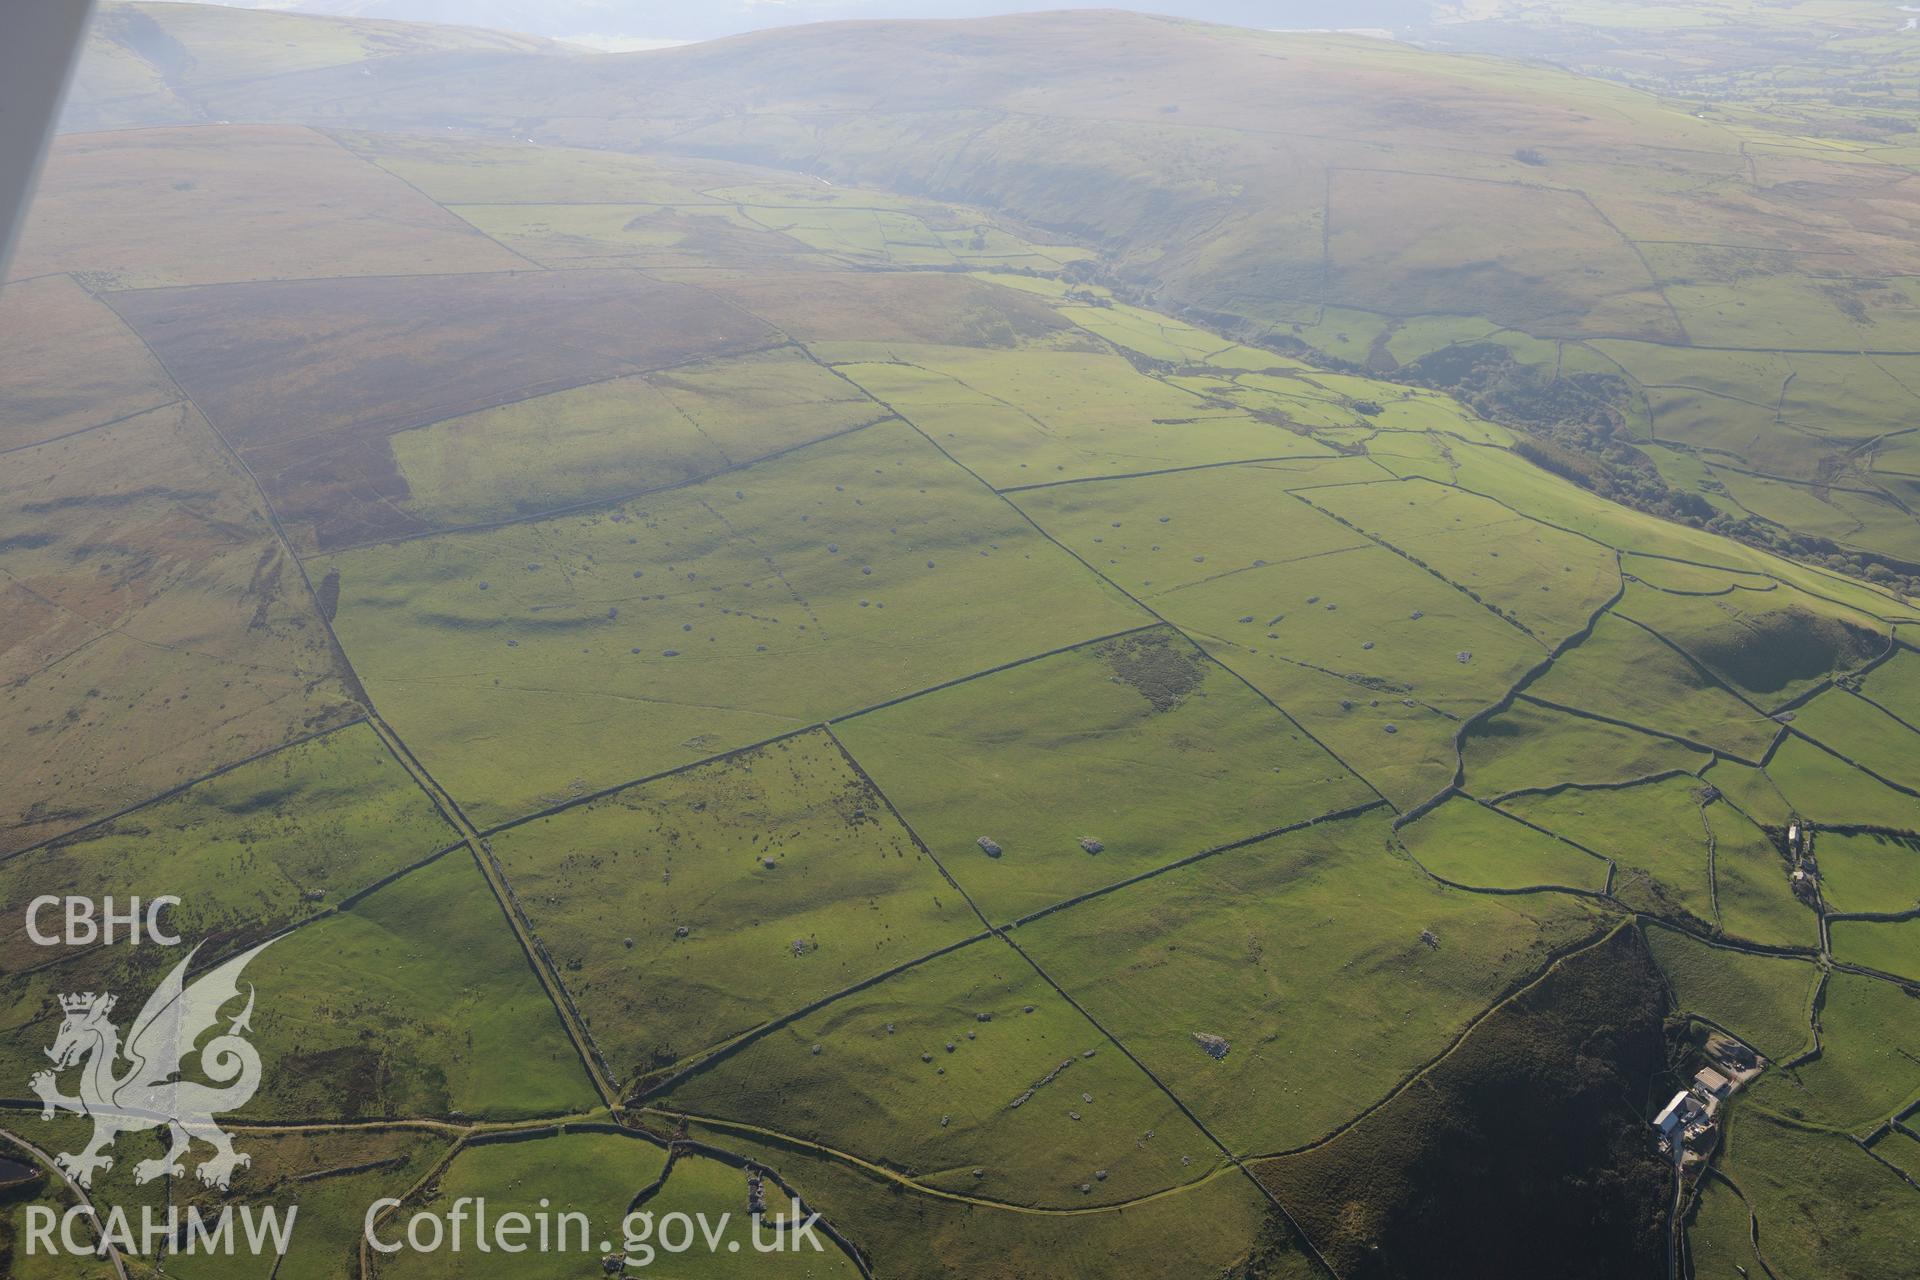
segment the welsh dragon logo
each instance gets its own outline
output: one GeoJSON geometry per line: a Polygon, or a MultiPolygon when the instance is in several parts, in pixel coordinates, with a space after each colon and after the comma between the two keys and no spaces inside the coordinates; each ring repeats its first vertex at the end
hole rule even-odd
{"type": "Polygon", "coordinates": [[[95,1123],[92,1139],[81,1153],[57,1153],[55,1162],[82,1187],[90,1186],[95,1171],[111,1169],[114,1159],[106,1153],[120,1133],[168,1127],[172,1145],[163,1157],[138,1162],[134,1181],[142,1184],[164,1175],[185,1176],[183,1160],[195,1139],[212,1146],[215,1152],[195,1169],[200,1183],[225,1190],[235,1169],[251,1163],[214,1120],[214,1114],[233,1111],[249,1102],[262,1078],[258,1050],[242,1036],[249,1031],[255,996],[248,983],[246,1005],[223,1032],[196,1049],[200,1037],[219,1022],[221,1009],[239,996],[239,975],[266,943],[218,965],[189,986],[185,976],[198,947],[174,967],[149,998],[122,1041],[111,1017],[115,995],[87,993],[61,996],[64,1018],[53,1046],[46,1051],[55,1069],[37,1072],[28,1083],[43,1102],[42,1120],[52,1120],[59,1109],[89,1116],[95,1123]],[[78,1096],[62,1095],[55,1075],[78,1066],[78,1096]],[[208,1084],[182,1078],[185,1061],[195,1057],[208,1084]]]}

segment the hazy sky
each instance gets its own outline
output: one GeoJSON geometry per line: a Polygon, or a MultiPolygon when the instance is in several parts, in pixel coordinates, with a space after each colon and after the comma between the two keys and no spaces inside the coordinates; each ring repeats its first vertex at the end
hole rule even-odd
{"type": "Polygon", "coordinates": [[[1131,8],[1256,27],[1394,27],[1421,21],[1434,6],[1430,0],[1159,0],[1130,4],[1107,0],[227,0],[247,7],[486,26],[560,37],[591,35],[630,42],[701,40],[766,27],[850,18],[952,18],[1060,8],[1131,8]]]}

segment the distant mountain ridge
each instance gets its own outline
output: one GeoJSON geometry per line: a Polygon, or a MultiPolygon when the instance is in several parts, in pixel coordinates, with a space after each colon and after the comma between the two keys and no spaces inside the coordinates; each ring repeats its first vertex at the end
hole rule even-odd
{"type": "MultiPolygon", "coordinates": [[[[307,15],[470,25],[564,39],[594,36],[676,42],[707,40],[758,29],[854,19],[979,18],[1040,10],[1101,7],[1081,0],[785,0],[777,4],[744,0],[718,5],[662,5],[653,0],[235,0],[240,6],[307,15]]],[[[1425,23],[1439,6],[1428,0],[1159,0],[1137,6],[1143,11],[1249,27],[1400,27],[1425,23]]]]}
{"type": "MultiPolygon", "coordinates": [[[[1920,278],[1920,203],[1904,121],[1880,105],[1894,89],[1853,84],[1838,53],[1803,61],[1790,104],[1739,96],[1773,43],[1826,44],[1819,10],[1775,7],[1686,98],[1531,62],[1345,34],[1265,31],[1115,10],[1070,10],[961,21],[851,21],[791,27],[649,52],[602,55],[531,37],[165,3],[107,6],[68,108],[69,130],[226,121],[507,138],[544,145],[737,161],[984,209],[1098,253],[1074,269],[1132,301],[1188,317],[1237,339],[1458,394],[1489,416],[1532,433],[1542,463],[1612,499],[1842,570],[1920,588],[1920,531],[1907,463],[1875,464],[1889,425],[1911,412],[1914,385],[1873,362],[1920,358],[1910,281],[1920,278]],[[1737,361],[1705,401],[1683,398],[1693,376],[1671,364],[1737,361]]],[[[1573,43],[1630,36],[1649,65],[1663,40],[1717,48],[1713,12],[1698,11],[1699,27],[1574,29],[1573,43]]],[[[1847,47],[1893,76],[1919,46],[1863,27],[1847,47]]],[[[1494,25],[1548,48],[1544,15],[1513,10],[1494,25]]],[[[1448,39],[1485,35],[1485,23],[1446,27],[1448,39]]]]}

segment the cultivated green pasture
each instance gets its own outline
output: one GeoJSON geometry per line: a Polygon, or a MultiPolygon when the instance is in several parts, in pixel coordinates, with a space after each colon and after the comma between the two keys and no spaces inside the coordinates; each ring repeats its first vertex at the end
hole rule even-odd
{"type": "MultiPolygon", "coordinates": [[[[1880,491],[1794,483],[1756,476],[1731,468],[1711,468],[1712,477],[1745,510],[1774,523],[1849,547],[1884,553],[1909,561],[1920,554],[1920,524],[1891,498],[1880,491]]],[[[1889,476],[1880,483],[1899,488],[1900,480],[1889,476]]]]}
{"type": "Polygon", "coordinates": [[[1326,446],[1144,375],[1118,355],[1040,350],[1013,351],[897,344],[815,345],[815,352],[996,487],[1150,471],[1217,462],[1286,457],[1329,456],[1326,446]]]}
{"type": "Polygon", "coordinates": [[[1332,555],[1250,567],[1248,572],[1219,576],[1149,600],[1149,604],[1258,684],[1274,663],[1300,662],[1346,677],[1361,691],[1415,701],[1461,718],[1493,702],[1545,654],[1536,643],[1456,591],[1384,548],[1369,545],[1332,555]]]}
{"type": "Polygon", "coordinates": [[[1920,906],[1920,839],[1876,833],[1819,832],[1814,846],[1821,877],[1822,897],[1833,911],[1898,914],[1920,906]]]}
{"type": "Polygon", "coordinates": [[[1860,1277],[1864,1280],[1891,1280],[1902,1275],[1920,1245],[1920,1217],[1913,1212],[1914,1189],[1843,1135],[1811,1129],[1768,1115],[1756,1105],[1740,1105],[1729,1119],[1721,1162],[1727,1175],[1739,1185],[1759,1222],[1761,1250],[1771,1267],[1787,1275],[1860,1277]]]}
{"type": "Polygon", "coordinates": [[[1739,1193],[1717,1178],[1705,1177],[1699,1184],[1696,1206],[1686,1226],[1686,1244],[1696,1277],[1739,1276],[1739,1269],[1752,1270],[1758,1266],[1751,1238],[1751,1214],[1739,1193]]]}
{"type": "Polygon", "coordinates": [[[1872,921],[1838,920],[1829,924],[1832,952],[1836,960],[1869,968],[1920,983],[1920,921],[1910,919],[1902,921],[1872,921]]]}
{"type": "MultiPolygon", "coordinates": [[[[0,898],[22,904],[38,894],[92,896],[108,885],[119,899],[170,894],[181,899],[163,922],[190,945],[209,940],[261,937],[335,906],[340,900],[452,844],[458,836],[372,730],[359,723],[264,756],[123,816],[0,864],[0,898]]],[[[12,913],[0,938],[0,967],[17,973],[60,957],[28,939],[24,912],[12,913]]]]}
{"type": "Polygon", "coordinates": [[[1614,859],[1618,868],[1612,890],[1629,905],[1669,916],[1691,916],[1697,923],[1716,927],[1707,830],[1700,801],[1700,783],[1694,777],[1674,777],[1618,789],[1588,790],[1573,787],[1553,793],[1521,796],[1502,801],[1502,807],[1534,824],[1614,859]]]}
{"type": "Polygon", "coordinates": [[[1518,889],[1547,885],[1570,886],[1599,892],[1605,889],[1609,870],[1603,858],[1528,826],[1497,810],[1465,797],[1455,796],[1398,831],[1398,837],[1424,868],[1443,879],[1470,887],[1518,889]]]}
{"type": "Polygon", "coordinates": [[[1811,1044],[1812,1003],[1821,972],[1809,961],[1768,956],[1710,945],[1672,929],[1649,923],[1644,930],[1649,945],[1672,990],[1677,1009],[1706,1019],[1730,1031],[1776,1063],[1794,1056],[1811,1044]]]}
{"type": "Polygon", "coordinates": [[[1874,704],[1843,689],[1835,688],[1820,694],[1794,711],[1793,727],[1891,782],[1909,788],[1920,788],[1920,735],[1874,704]]]}
{"type": "Polygon", "coordinates": [[[1865,676],[1860,683],[1860,693],[1908,724],[1920,724],[1920,653],[1902,644],[1890,658],[1865,676]]]}
{"type": "Polygon", "coordinates": [[[1891,788],[1843,760],[1796,735],[1786,739],[1768,763],[1767,772],[1797,812],[1819,825],[1880,827],[1898,831],[1920,831],[1920,800],[1891,788]]]}
{"type": "MultiPolygon", "coordinates": [[[[1372,546],[1365,537],[1314,511],[1290,492],[1296,485],[1312,483],[1329,466],[1345,471],[1346,465],[1305,463],[1299,467],[1233,466],[1173,474],[1046,487],[1014,494],[1014,501],[1048,533],[1133,595],[1161,606],[1194,589],[1227,579],[1255,577],[1267,567],[1294,565],[1372,546]]],[[[1257,617],[1264,631],[1271,615],[1257,617]]]]}
{"type": "Polygon", "coordinates": [[[991,920],[1002,922],[1218,846],[1375,799],[1369,790],[1260,696],[1175,632],[1156,629],[1064,653],[837,723],[834,731],[991,920]],[[984,836],[1003,851],[988,855],[977,842],[984,836]]]}
{"type": "Polygon", "coordinates": [[[1538,704],[1522,697],[1506,710],[1475,725],[1464,742],[1465,786],[1475,795],[1491,801],[1518,791],[1549,790],[1564,786],[1594,786],[1630,783],[1672,771],[1692,773],[1709,764],[1711,756],[1673,741],[1538,704]]]}
{"type": "Polygon", "coordinates": [[[1810,692],[1833,675],[1857,668],[1884,651],[1889,638],[1885,625],[1874,618],[1784,585],[1762,592],[1735,591],[1725,596],[1685,597],[1632,584],[1617,611],[1663,637],[1760,708],[1770,710],[1810,692]]]}
{"type": "Polygon", "coordinates": [[[1770,836],[1739,810],[1727,803],[1709,803],[1701,809],[1713,842],[1712,862],[1714,894],[1719,926],[1728,936],[1776,946],[1812,947],[1818,944],[1818,924],[1815,912],[1792,893],[1789,864],[1770,836]]]}
{"type": "Polygon", "coordinates": [[[1374,536],[1495,609],[1550,646],[1581,629],[1621,585],[1615,555],[1604,546],[1516,514],[1490,499],[1418,478],[1398,484],[1317,490],[1309,500],[1374,536]]]}
{"type": "MultiPolygon", "coordinates": [[[[1716,658],[1728,658],[1737,674],[1771,685],[1787,681],[1802,667],[1879,655],[1885,640],[1854,633],[1884,631],[1873,618],[1912,616],[1911,610],[1889,594],[1841,574],[1771,555],[1713,534],[1635,511],[1564,482],[1510,451],[1461,442],[1452,449],[1459,484],[1476,492],[1497,493],[1501,501],[1526,515],[1583,533],[1626,553],[1714,564],[1755,571],[1775,581],[1780,589],[1754,598],[1746,591],[1720,602],[1720,610],[1674,629],[1683,634],[1667,635],[1685,648],[1692,629],[1702,629],[1703,648],[1716,658]],[[1750,670],[1740,662],[1747,647],[1741,644],[1740,618],[1797,606],[1826,619],[1773,662],[1759,661],[1750,670]]],[[[1643,594],[1634,588],[1619,611],[1634,616],[1631,604],[1643,594]]],[[[1712,601],[1681,601],[1669,611],[1686,614],[1685,604],[1708,604],[1712,601]]],[[[1796,614],[1773,622],[1799,622],[1796,614]]],[[[1711,669],[1714,663],[1695,653],[1711,669]]]]}
{"type": "Polygon", "coordinates": [[[1534,641],[1462,595],[1383,547],[1367,547],[1335,555],[1275,565],[1193,586],[1150,603],[1226,664],[1263,690],[1351,766],[1405,807],[1432,794],[1452,780],[1451,739],[1462,721],[1491,704],[1545,656],[1534,641]],[[1316,695],[1298,696],[1300,682],[1316,688],[1316,695]]]}
{"type": "Polygon", "coordinates": [[[1793,808],[1770,775],[1762,768],[1722,759],[1701,772],[1702,780],[1720,789],[1726,800],[1754,822],[1783,830],[1793,818],[1793,808]]]}
{"type": "MultiPolygon", "coordinates": [[[[417,1251],[407,1247],[380,1262],[382,1274],[411,1277],[511,1276],[561,1280],[597,1270],[602,1255],[620,1250],[622,1221],[633,1198],[666,1170],[666,1153],[660,1146],[636,1136],[594,1131],[542,1133],[524,1139],[468,1144],[433,1182],[377,1224],[375,1233],[386,1242],[406,1242],[407,1219],[421,1210],[445,1217],[462,1198],[469,1198],[466,1248],[417,1251]],[[522,1213],[537,1223],[544,1208],[552,1234],[549,1249],[530,1248],[523,1253],[481,1252],[473,1242],[472,1201],[483,1198],[490,1222],[497,1224],[506,1213],[522,1213]],[[569,1224],[562,1242],[560,1213],[584,1213],[590,1230],[569,1224]],[[601,1250],[603,1240],[615,1247],[601,1250]]],[[[745,1216],[744,1177],[736,1217],[745,1216]]],[[[532,1246],[539,1240],[537,1229],[522,1241],[532,1246]]]]}
{"type": "Polygon", "coordinates": [[[661,1105],[700,1116],[755,1124],[775,1115],[786,1133],[904,1171],[919,1180],[962,1194],[1021,1204],[1058,1207],[1115,1204],[1195,1181],[1217,1170],[1223,1156],[1148,1077],[1040,977],[1020,953],[990,939],[890,978],[770,1034],[675,1089],[661,1105]]]}
{"type": "Polygon", "coordinates": [[[440,527],[500,520],[674,485],[874,422],[887,415],[868,398],[792,346],[751,355],[698,362],[650,375],[615,378],[508,404],[395,434],[390,438],[397,465],[407,485],[406,511],[440,527]]]}
{"type": "Polygon", "coordinates": [[[1073,1280],[1112,1266],[1114,1258],[1124,1258],[1130,1273],[1146,1280],[1187,1280],[1194,1275],[1238,1275],[1248,1268],[1280,1280],[1304,1280],[1322,1273],[1297,1244],[1277,1212],[1248,1177],[1230,1169],[1178,1193],[1090,1214],[1039,1214],[908,1193],[881,1177],[803,1148],[696,1123],[691,1130],[697,1138],[738,1151],[779,1171],[870,1257],[897,1260],[889,1273],[910,1280],[939,1280],[957,1274],[988,1280],[1073,1280]]]}
{"type": "Polygon", "coordinates": [[[1767,1073],[1756,1085],[1755,1103],[1799,1121],[1860,1134],[1897,1115],[1920,1098],[1920,1068],[1914,1057],[1920,1050],[1920,1021],[1913,1016],[1913,995],[1895,983],[1836,970],[1827,979],[1818,1011],[1820,1053],[1788,1070],[1767,1073]]]}
{"type": "MultiPolygon", "coordinates": [[[[1435,35],[1483,55],[1115,14],[1026,15],[962,28],[857,23],[656,54],[579,54],[544,40],[202,7],[105,4],[0,310],[0,893],[181,893],[176,919],[209,962],[285,929],[251,967],[266,1075],[233,1198],[300,1202],[301,1248],[279,1265],[169,1261],[186,1280],[303,1280],[351,1273],[358,1209],[411,1189],[407,1211],[485,1194],[495,1210],[588,1209],[598,1227],[576,1256],[470,1253],[373,1260],[389,1276],[583,1277],[635,1198],[745,1225],[746,1178],[723,1154],[771,1165],[854,1241],[876,1276],[1286,1277],[1472,1271],[1448,1242],[1513,1238],[1529,1199],[1603,1221],[1609,1203],[1665,1198],[1645,1121],[1663,1012],[1710,1020],[1771,1060],[1726,1111],[1719,1159],[1689,1226],[1697,1279],[1907,1276],[1920,1252],[1911,1186],[1853,1140],[1920,1168],[1910,1127],[1920,1097],[1920,919],[1827,919],[1793,896],[1780,828],[1816,828],[1818,907],[1905,917],[1920,903],[1920,660],[1888,644],[1920,622],[1920,134],[1901,123],[1917,77],[1895,7],[1840,3],[1480,4],[1435,35]],[[1495,1211],[1440,1217],[1419,1176],[1467,1166],[1495,1211]],[[1566,1095],[1575,1138],[1519,1142],[1474,1161],[1480,1135],[1552,1131],[1566,1095]],[[616,1118],[578,1059],[602,1055],[626,1103],[616,1118]]],[[[18,1095],[60,1015],[55,996],[111,988],[126,1008],[174,962],[159,947],[49,958],[0,919],[0,1074],[18,1095]]],[[[661,1259],[658,1274],[853,1276],[840,1254],[661,1259]]],[[[213,1204],[190,1184],[133,1188],[131,1137],[99,1198],[213,1204]]],[[[1621,1222],[1627,1246],[1665,1245],[1658,1213],[1621,1222]]],[[[1528,1258],[1542,1273],[1606,1270],[1588,1258],[1528,1258]]]]}
{"type": "Polygon", "coordinates": [[[748,1212],[748,1170],[729,1161],[683,1151],[676,1154],[661,1188],[645,1200],[640,1212],[654,1215],[650,1242],[654,1250],[651,1266],[691,1280],[730,1279],[745,1273],[764,1273],[787,1280],[854,1280],[861,1274],[843,1250],[817,1229],[806,1241],[788,1232],[820,1209],[806,1187],[795,1187],[803,1200],[799,1214],[780,1187],[768,1178],[763,1184],[767,1212],[757,1238],[748,1212]],[[684,1241],[678,1223],[665,1223],[674,1214],[704,1215],[711,1231],[725,1223],[726,1241],[711,1251],[697,1231],[691,1246],[677,1253],[662,1247],[663,1241],[680,1250],[684,1241]],[[787,1248],[773,1247],[784,1238],[787,1248]]]}
{"type": "Polygon", "coordinates": [[[283,937],[249,965],[244,978],[258,988],[254,1040],[273,1069],[240,1118],[321,1121],[426,1116],[501,1119],[580,1112],[598,1100],[554,1010],[479,868],[465,849],[458,849],[351,906],[283,937]]]}
{"type": "Polygon", "coordinates": [[[1267,694],[1348,765],[1405,808],[1445,787],[1453,772],[1451,741],[1460,720],[1495,700],[1546,653],[1539,642],[1424,570],[1287,493],[1327,464],[1301,463],[1280,467],[1230,467],[1166,476],[1061,486],[1018,494],[1023,509],[1066,546],[1197,640],[1208,652],[1267,694]]]}
{"type": "Polygon", "coordinates": [[[615,1076],[626,1084],[811,1002],[979,931],[978,918],[824,732],[817,731],[633,787],[496,834],[489,841],[615,1076]]]}
{"type": "Polygon", "coordinates": [[[1602,616],[1589,637],[1560,657],[1546,674],[1527,688],[1529,695],[1544,701],[1574,707],[1710,746],[1720,753],[1758,762],[1780,728],[1738,699],[1699,667],[1633,623],[1609,613],[1602,616]]]}
{"type": "Polygon", "coordinates": [[[1154,360],[1180,365],[1210,365],[1226,369],[1261,370],[1306,367],[1287,357],[1235,343],[1220,336],[1160,314],[1126,304],[1110,302],[1100,306],[1076,306],[1064,311],[1075,323],[1122,348],[1154,360]]]}
{"type": "Polygon", "coordinates": [[[1355,679],[1297,662],[1278,662],[1262,670],[1235,656],[1230,648],[1218,647],[1209,651],[1242,676],[1257,677],[1257,688],[1287,710],[1288,715],[1340,757],[1341,761],[1403,810],[1432,797],[1451,782],[1455,756],[1453,742],[1458,720],[1401,696],[1382,696],[1381,690],[1355,679]]]}
{"type": "Polygon", "coordinates": [[[1885,1138],[1871,1147],[1873,1153],[1898,1167],[1911,1178],[1920,1176],[1920,1139],[1904,1128],[1889,1131],[1885,1138]]]}
{"type": "MultiPolygon", "coordinates": [[[[369,727],[355,725],[269,755],[66,840],[0,864],[0,893],[20,906],[40,895],[96,897],[110,892],[123,912],[129,898],[179,897],[160,922],[188,945],[229,952],[287,928],[338,910],[354,895],[451,845],[456,835],[369,727]]],[[[112,946],[47,948],[30,941],[23,909],[14,913],[0,950],[0,966],[10,975],[0,982],[0,1067],[23,1080],[41,1066],[60,1022],[58,994],[88,990],[114,992],[130,1017],[148,992],[185,953],[165,947],[129,945],[122,934],[112,946]]],[[[41,930],[60,932],[57,907],[41,915],[41,930]]]]}
{"type": "Polygon", "coordinates": [[[350,551],[326,562],[341,575],[336,629],[368,689],[427,766],[483,824],[502,820],[1043,651],[1131,628],[1149,620],[907,428],[886,423],[714,480],[585,514],[350,551]],[[967,601],[964,625],[953,625],[955,601],[967,601]]]}
{"type": "MultiPolygon", "coordinates": [[[[1217,405],[1232,406],[1326,443],[1349,443],[1373,435],[1377,421],[1355,408],[1355,398],[1331,387],[1329,375],[1274,355],[1273,365],[1256,372],[1211,371],[1189,366],[1164,381],[1217,405]]],[[[1367,390],[1381,396],[1398,396],[1400,389],[1370,383],[1367,390]]]]}
{"type": "Polygon", "coordinates": [[[1595,918],[1579,900],[1563,895],[1490,896],[1439,886],[1390,846],[1387,822],[1369,816],[1316,826],[1209,859],[1047,917],[1016,931],[1019,944],[1238,1154],[1273,1153],[1312,1141],[1384,1095],[1518,980],[1542,967],[1549,952],[1589,934],[1595,918]],[[1196,1033],[1223,1037],[1230,1048],[1217,1060],[1193,1039],[1196,1033]]]}

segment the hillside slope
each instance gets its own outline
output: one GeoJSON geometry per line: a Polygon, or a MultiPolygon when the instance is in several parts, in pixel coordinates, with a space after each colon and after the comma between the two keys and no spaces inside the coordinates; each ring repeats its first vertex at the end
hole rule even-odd
{"type": "Polygon", "coordinates": [[[1643,91],[1546,67],[1347,36],[1266,33],[1109,11],[1033,14],[973,22],[854,22],[795,28],[637,55],[573,56],[459,37],[448,47],[362,35],[328,65],[272,67],[158,6],[110,10],[69,121],[129,124],[198,117],[496,135],[549,144],[727,159],[984,208],[1099,251],[1077,271],[1140,301],[1284,351],[1451,392],[1538,438],[1540,460],[1616,501],[1909,590],[1920,580],[1920,471],[1903,424],[1920,405],[1919,192],[1899,146],[1834,145],[1790,134],[1783,119],[1669,104],[1643,91]],[[105,69],[127,63],[131,29],[159,21],[192,51],[157,95],[100,93],[105,69]]]}

